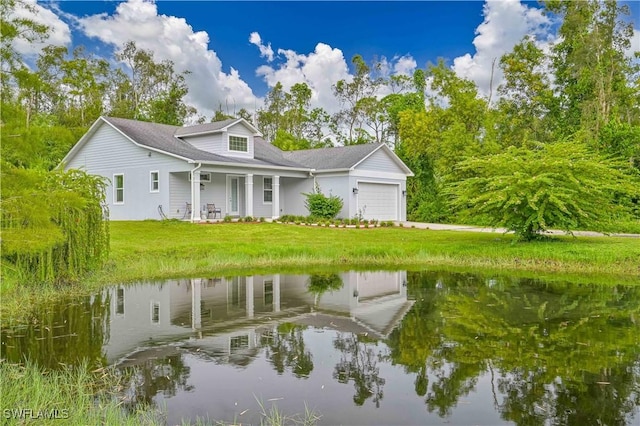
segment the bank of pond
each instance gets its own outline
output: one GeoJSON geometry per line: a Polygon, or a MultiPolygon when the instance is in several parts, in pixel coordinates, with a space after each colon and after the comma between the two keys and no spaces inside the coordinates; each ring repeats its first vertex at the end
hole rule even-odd
{"type": "MultiPolygon", "coordinates": [[[[579,424],[629,424],[640,421],[640,286],[577,284],[443,271],[336,271],[310,275],[292,274],[191,278],[111,286],[88,297],[72,298],[54,306],[38,305],[28,322],[2,328],[1,341],[4,366],[26,362],[48,372],[82,364],[90,371],[108,371],[119,385],[108,392],[125,415],[140,416],[140,409],[160,413],[156,421],[172,425],[206,420],[258,425],[274,407],[288,417],[309,410],[316,424],[579,424]]],[[[28,384],[4,383],[5,390],[28,384]]],[[[66,407],[69,420],[74,420],[73,407],[66,407]]]]}

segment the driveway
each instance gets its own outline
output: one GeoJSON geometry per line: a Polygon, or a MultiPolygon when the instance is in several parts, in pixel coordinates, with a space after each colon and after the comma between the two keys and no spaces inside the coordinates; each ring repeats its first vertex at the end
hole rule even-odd
{"type": "MultiPolygon", "coordinates": [[[[476,232],[501,233],[502,234],[507,233],[507,230],[503,228],[495,228],[464,225],[442,224],[432,223],[410,222],[406,221],[404,222],[399,222],[405,227],[414,227],[418,229],[441,230],[476,232]]],[[[616,233],[608,234],[591,231],[575,231],[572,233],[576,236],[584,236],[601,237],[612,236],[619,237],[640,238],[640,234],[624,233],[616,233]]],[[[565,231],[555,230],[549,230],[544,233],[547,235],[566,235],[565,231]]]]}

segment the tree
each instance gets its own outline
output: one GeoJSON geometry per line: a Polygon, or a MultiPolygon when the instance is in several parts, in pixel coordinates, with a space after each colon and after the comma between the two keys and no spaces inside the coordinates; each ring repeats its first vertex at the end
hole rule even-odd
{"type": "Polygon", "coordinates": [[[354,55],[352,62],[355,68],[355,72],[351,81],[343,80],[338,81],[333,87],[333,92],[343,109],[333,117],[337,129],[346,128],[346,134],[337,134],[339,138],[345,145],[368,142],[367,134],[362,127],[365,121],[364,106],[370,107],[369,102],[363,104],[362,99],[374,97],[376,90],[380,83],[380,80],[372,80],[369,74],[370,70],[363,58],[359,55],[354,55]]]}
{"type": "Polygon", "coordinates": [[[182,126],[188,117],[196,113],[195,109],[185,104],[183,100],[188,91],[185,81],[185,76],[189,72],[175,73],[173,62],[167,60],[160,62],[155,62],[151,51],[139,49],[133,41],[129,41],[115,57],[117,61],[124,63],[129,72],[118,70],[114,73],[114,88],[111,98],[111,114],[120,117],[182,126]]]}
{"type": "Polygon", "coordinates": [[[638,95],[640,91],[637,81],[638,63],[632,64],[631,59],[625,56],[625,51],[631,47],[630,41],[633,36],[633,24],[618,18],[629,13],[628,6],[619,6],[615,0],[598,1],[590,0],[577,2],[552,0],[544,5],[548,10],[564,17],[559,30],[560,42],[554,45],[552,57],[555,78],[554,83],[557,87],[562,108],[561,127],[565,135],[580,132],[588,143],[595,142],[603,126],[613,118],[629,124],[639,124],[640,115],[637,107],[638,95]]]}
{"type": "Polygon", "coordinates": [[[640,185],[636,177],[629,174],[627,165],[590,152],[583,144],[572,142],[560,142],[544,145],[535,150],[511,147],[504,153],[465,160],[456,167],[465,178],[450,184],[450,190],[454,198],[454,205],[460,209],[465,209],[469,215],[485,216],[491,225],[503,227],[515,232],[520,239],[527,241],[539,238],[544,231],[553,227],[570,232],[577,229],[597,229],[603,221],[610,221],[615,215],[629,213],[623,205],[626,197],[638,197],[640,185]]]}

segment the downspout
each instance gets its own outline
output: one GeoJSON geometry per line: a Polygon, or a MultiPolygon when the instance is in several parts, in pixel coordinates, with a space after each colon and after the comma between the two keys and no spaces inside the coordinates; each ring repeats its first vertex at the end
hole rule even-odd
{"type": "MultiPolygon", "coordinates": [[[[194,189],[193,187],[195,184],[195,172],[202,167],[202,163],[198,163],[196,167],[190,171],[191,183],[191,208],[192,208],[190,221],[193,222],[194,220],[194,215],[196,214],[200,215],[200,205],[196,206],[195,203],[194,189]]],[[[199,178],[198,181],[199,184],[199,178]]],[[[196,189],[199,190],[199,188],[196,189]]]]}
{"type": "Polygon", "coordinates": [[[309,177],[312,177],[313,179],[313,193],[317,192],[316,191],[317,186],[316,177],[314,173],[316,169],[311,169],[309,172],[309,177]]]}

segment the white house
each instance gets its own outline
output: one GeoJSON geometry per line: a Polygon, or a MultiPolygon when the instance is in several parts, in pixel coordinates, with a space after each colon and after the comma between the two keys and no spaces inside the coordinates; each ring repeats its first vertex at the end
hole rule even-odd
{"type": "Polygon", "coordinates": [[[261,134],[253,125],[241,118],[205,124],[183,127],[101,116],[64,158],[62,164],[65,169],[82,169],[91,174],[108,178],[107,201],[111,220],[134,220],[157,219],[165,217],[198,221],[207,216],[205,207],[212,204],[221,211],[215,217],[246,216],[276,218],[284,214],[307,215],[304,193],[313,193],[316,183],[325,195],[340,196],[344,205],[338,217],[349,218],[361,214],[365,219],[406,220],[406,178],[414,174],[384,143],[284,152],[262,139],[261,134]]]}

